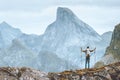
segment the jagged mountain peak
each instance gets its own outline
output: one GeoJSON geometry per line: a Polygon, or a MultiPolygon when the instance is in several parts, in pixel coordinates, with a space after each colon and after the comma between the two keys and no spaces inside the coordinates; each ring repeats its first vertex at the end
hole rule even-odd
{"type": "Polygon", "coordinates": [[[11,25],[4,21],[1,23],[0,24],[0,29],[1,31],[6,30],[3,32],[8,31],[16,31],[21,32],[20,29],[12,27],[11,25]]]}
{"type": "MultiPolygon", "coordinates": [[[[102,34],[101,36],[103,39],[105,39],[105,40],[108,39],[108,36],[110,41],[113,32],[112,31],[109,31],[102,34]]],[[[109,41],[109,42],[111,42],[109,41]]]]}
{"type": "Polygon", "coordinates": [[[68,24],[71,24],[71,23],[75,25],[78,25],[80,27],[85,29],[85,28],[91,29],[91,27],[83,21],[78,18],[73,11],[70,9],[65,7],[59,7],[57,8],[57,18],[56,18],[56,22],[60,23],[64,25],[66,24],[67,25],[66,27],[68,26],[69,27],[68,24]],[[64,24],[63,23],[64,23],[64,24]],[[86,26],[86,27],[85,27],[86,26]],[[87,27],[88,26],[88,27],[87,27]]]}
{"type": "Polygon", "coordinates": [[[82,47],[88,46],[95,47],[97,42],[101,41],[102,39],[100,35],[90,26],[78,18],[71,10],[67,8],[63,8],[59,7],[57,13],[57,17],[56,21],[55,21],[47,27],[47,28],[44,35],[43,36],[42,40],[41,40],[42,42],[41,47],[40,49],[44,51],[49,51],[57,54],[59,57],[64,59],[67,60],[69,54],[69,61],[74,61],[73,63],[77,64],[78,62],[79,64],[79,56],[78,56],[80,52],[79,48],[82,47]],[[74,53],[76,54],[73,54],[74,53]],[[77,60],[74,60],[75,59],[77,60]]]}
{"type": "Polygon", "coordinates": [[[6,28],[12,28],[7,22],[3,21],[4,22],[0,23],[0,29],[2,29],[2,30],[6,28]]]}
{"type": "Polygon", "coordinates": [[[112,34],[112,31],[109,31],[104,33],[100,36],[103,36],[107,34],[112,34]]]}
{"type": "Polygon", "coordinates": [[[75,15],[70,9],[63,7],[58,7],[57,12],[57,20],[64,20],[72,18],[76,17],[75,16],[75,15]]]}
{"type": "Polygon", "coordinates": [[[8,23],[4,21],[0,24],[2,24],[5,25],[3,24],[8,25],[8,23]]]}
{"type": "Polygon", "coordinates": [[[6,32],[15,31],[22,32],[18,29],[13,27],[6,22],[4,20],[1,24],[0,22],[0,31],[4,32],[8,31],[6,32]]]}
{"type": "Polygon", "coordinates": [[[57,17],[56,21],[55,21],[47,27],[47,28],[44,35],[48,35],[53,37],[53,38],[57,36],[61,38],[59,39],[63,39],[60,37],[62,37],[65,39],[67,35],[67,39],[72,38],[70,37],[74,37],[72,40],[77,37],[77,38],[82,39],[81,36],[89,37],[89,40],[93,38],[96,38],[93,40],[97,40],[97,41],[101,40],[100,35],[90,26],[78,18],[70,9],[63,7],[58,7],[57,12],[57,17]],[[64,34],[64,37],[63,36],[64,34]]]}
{"type": "Polygon", "coordinates": [[[13,27],[6,22],[4,20],[0,25],[0,35],[1,33],[0,37],[1,36],[4,43],[5,47],[8,45],[10,45],[12,40],[22,35],[22,32],[18,29],[13,27]]]}
{"type": "Polygon", "coordinates": [[[25,45],[19,40],[18,39],[14,39],[12,42],[12,45],[11,46],[7,48],[6,53],[7,53],[5,57],[4,56],[4,60],[6,64],[9,64],[9,66],[30,66],[33,59],[34,57],[35,59],[36,55],[34,55],[34,53],[25,45]]]}

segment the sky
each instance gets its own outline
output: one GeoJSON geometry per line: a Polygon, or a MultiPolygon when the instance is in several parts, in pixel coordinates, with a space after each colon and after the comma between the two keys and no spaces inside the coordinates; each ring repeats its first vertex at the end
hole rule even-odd
{"type": "Polygon", "coordinates": [[[100,34],[102,34],[105,32],[109,31],[113,31],[115,24],[116,26],[119,22],[120,24],[120,0],[0,0],[0,23],[2,23],[4,21],[16,28],[18,28],[23,32],[29,34],[36,34],[40,35],[43,34],[48,25],[55,21],[56,17],[56,12],[58,7],[66,7],[72,10],[78,17],[80,19],[91,26],[92,28],[100,34]]]}

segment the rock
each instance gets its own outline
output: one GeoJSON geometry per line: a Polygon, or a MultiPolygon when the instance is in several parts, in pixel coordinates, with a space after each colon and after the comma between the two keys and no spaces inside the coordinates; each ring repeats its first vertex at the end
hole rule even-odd
{"type": "Polygon", "coordinates": [[[47,78],[47,73],[39,71],[40,70],[36,70],[29,68],[24,68],[26,67],[20,68],[15,68],[7,67],[3,67],[1,68],[0,69],[0,80],[9,80],[7,79],[12,80],[49,80],[48,76],[47,78]]]}
{"type": "MultiPolygon", "coordinates": [[[[120,24],[117,25],[116,25],[114,30],[112,34],[112,38],[110,44],[106,49],[105,55],[101,58],[102,59],[98,61],[95,65],[95,67],[102,66],[104,66],[100,64],[105,64],[106,65],[111,64],[117,62],[119,62],[120,60],[120,24]]],[[[104,35],[103,37],[105,37],[104,35]]],[[[109,38],[110,38],[110,37],[109,36],[109,38]]]]}
{"type": "Polygon", "coordinates": [[[71,71],[66,71],[58,73],[49,73],[48,75],[50,79],[51,80],[120,80],[120,62],[116,62],[118,63],[111,64],[103,67],[98,68],[86,69],[71,71]]]}
{"type": "Polygon", "coordinates": [[[111,38],[110,46],[107,47],[106,52],[104,56],[101,60],[103,62],[105,63],[103,64],[109,64],[113,63],[118,62],[120,61],[120,24],[116,25],[112,35],[112,40],[111,38]]]}
{"type": "Polygon", "coordinates": [[[104,62],[97,62],[94,67],[96,68],[100,68],[100,67],[104,66],[104,62]]]}
{"type": "Polygon", "coordinates": [[[88,69],[74,70],[67,71],[55,73],[47,73],[37,70],[29,68],[24,67],[20,68],[6,67],[1,67],[0,70],[0,80],[120,80],[120,62],[119,62],[112,64],[104,66],[105,67],[95,68],[88,69]]]}

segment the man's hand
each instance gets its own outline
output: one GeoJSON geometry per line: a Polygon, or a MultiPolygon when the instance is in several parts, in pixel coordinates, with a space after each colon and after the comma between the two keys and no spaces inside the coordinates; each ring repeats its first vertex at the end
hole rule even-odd
{"type": "Polygon", "coordinates": [[[81,48],[81,53],[82,51],[82,46],[81,48]]]}
{"type": "Polygon", "coordinates": [[[96,46],[94,49],[95,52],[96,48],[96,46]]]}

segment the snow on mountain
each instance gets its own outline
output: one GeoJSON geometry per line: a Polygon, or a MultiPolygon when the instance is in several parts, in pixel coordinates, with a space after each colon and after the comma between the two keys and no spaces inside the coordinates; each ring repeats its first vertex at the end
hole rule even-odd
{"type": "Polygon", "coordinates": [[[15,28],[14,28],[5,22],[2,22],[0,25],[0,47],[2,48],[10,45],[13,39],[14,39],[18,37],[22,34],[20,30],[15,28]]]}
{"type": "Polygon", "coordinates": [[[58,72],[69,69],[73,68],[77,68],[78,67],[72,64],[72,63],[60,58],[54,53],[49,52],[45,51],[47,52],[43,52],[37,56],[36,60],[33,61],[37,63],[33,65],[35,66],[34,67],[43,71],[48,72],[58,72]]]}
{"type": "Polygon", "coordinates": [[[5,50],[0,48],[0,66],[5,66],[5,63],[3,59],[5,55],[6,56],[5,50]]]}
{"type": "Polygon", "coordinates": [[[22,42],[30,49],[37,54],[39,53],[40,49],[41,41],[42,35],[38,36],[38,35],[31,34],[31,35],[26,34],[22,34],[19,38],[20,41],[21,39],[21,43],[22,42]]]}
{"type": "Polygon", "coordinates": [[[61,58],[59,58],[59,55],[58,57],[55,53],[48,51],[49,52],[45,51],[44,51],[40,53],[39,52],[39,51],[41,47],[41,43],[42,35],[40,36],[34,35],[30,35],[24,34],[19,38],[20,40],[20,41],[24,43],[27,47],[27,48],[31,49],[34,53],[35,54],[38,56],[35,58],[34,59],[31,63],[36,63],[34,65],[30,65],[33,67],[37,69],[38,69],[48,72],[62,71],[66,69],[74,68],[78,68],[77,67],[76,65],[72,65],[71,62],[65,60],[61,58]]]}
{"type": "Polygon", "coordinates": [[[102,39],[102,42],[103,44],[108,46],[108,43],[109,45],[112,37],[112,31],[107,31],[109,32],[106,32],[101,35],[102,39]]]}
{"type": "Polygon", "coordinates": [[[107,46],[109,46],[111,40],[111,37],[112,37],[112,31],[109,31],[102,34],[101,36],[102,40],[96,43],[96,46],[98,49],[97,49],[97,53],[96,54],[99,54],[99,56],[97,57],[98,59],[97,60],[101,59],[104,56],[105,53],[105,50],[106,50],[107,46]],[[100,54],[99,54],[100,53],[100,54]]]}
{"type": "MultiPolygon", "coordinates": [[[[56,21],[49,25],[45,32],[43,40],[44,43],[45,41],[45,43],[49,41],[47,40],[50,40],[49,43],[53,43],[57,45],[58,42],[58,45],[64,42],[65,42],[65,45],[68,46],[75,45],[79,45],[83,46],[84,45],[88,45],[89,43],[94,44],[93,42],[96,41],[100,41],[101,39],[98,33],[94,31],[91,27],[79,19],[75,15],[71,10],[67,8],[63,8],[59,7],[57,11],[57,17],[56,21]],[[47,37],[48,39],[46,39],[47,37]],[[49,38],[48,37],[49,35],[49,38]]],[[[53,46],[55,46],[54,44],[53,46]]]]}
{"type": "MultiPolygon", "coordinates": [[[[8,44],[10,45],[6,45],[4,44],[0,47],[7,46],[3,49],[4,48],[0,49],[0,58],[1,58],[0,62],[0,66],[7,66],[20,67],[25,66],[29,67],[33,67],[37,69],[43,70],[48,72],[49,71],[60,71],[64,70],[68,68],[68,63],[70,66],[71,67],[75,67],[75,65],[70,64],[70,62],[63,60],[60,58],[55,54],[49,54],[52,52],[47,53],[46,51],[44,54],[40,54],[38,55],[40,48],[41,41],[42,35],[39,35],[41,36],[30,34],[32,35],[25,34],[21,32],[17,29],[14,28],[10,26],[5,22],[2,23],[1,31],[2,33],[2,26],[3,27],[5,31],[3,31],[4,32],[3,34],[7,33],[7,32],[11,34],[6,34],[6,36],[9,36],[9,42],[8,44]],[[21,35],[16,35],[19,33],[21,35]],[[49,62],[45,64],[44,62],[49,62]],[[10,37],[10,36],[12,36],[14,37],[10,37]],[[53,62],[54,60],[54,64],[53,62]]],[[[1,42],[5,40],[5,39],[1,37],[4,37],[6,38],[5,35],[3,35],[1,36],[0,35],[1,42]]],[[[7,40],[6,42],[8,42],[7,40]]]]}
{"type": "MultiPolygon", "coordinates": [[[[88,45],[92,50],[95,46],[97,49],[96,54],[97,58],[101,58],[102,55],[104,55],[105,49],[107,47],[110,40],[107,38],[105,37],[110,37],[110,35],[106,33],[101,36],[91,27],[87,24],[79,19],[70,9],[66,8],[59,7],[57,10],[57,14],[56,19],[53,23],[48,26],[44,34],[39,36],[37,35],[29,35],[22,33],[19,29],[13,28],[5,22],[1,23],[0,26],[0,48],[2,48],[0,51],[0,55],[4,55],[0,57],[1,58],[0,63],[1,66],[7,65],[12,66],[27,66],[32,67],[46,71],[61,71],[67,69],[76,69],[79,65],[79,69],[80,68],[84,67],[85,55],[86,54],[81,53],[80,48],[81,47],[83,47],[84,50],[88,45]],[[6,48],[4,49],[3,49],[4,46],[6,48]],[[35,63],[34,65],[32,64],[35,63]],[[102,45],[102,49],[101,47],[102,45]],[[82,54],[82,58],[81,56],[82,54]],[[82,66],[81,64],[82,62],[82,66]]],[[[92,56],[91,59],[92,65],[95,63],[94,56],[92,56]]]]}
{"type": "Polygon", "coordinates": [[[2,37],[2,34],[0,32],[0,48],[4,47],[4,41],[2,37]]]}
{"type": "Polygon", "coordinates": [[[15,66],[19,67],[26,66],[31,67],[32,66],[32,62],[31,64],[32,60],[38,55],[35,54],[30,50],[21,42],[17,39],[15,39],[12,41],[12,45],[7,49],[6,50],[6,55],[2,56],[5,57],[3,59],[7,67],[8,66],[12,66],[17,67],[15,66]]]}
{"type": "Polygon", "coordinates": [[[41,47],[41,51],[48,51],[48,52],[50,51],[57,54],[60,57],[66,60],[71,61],[76,64],[79,64],[80,62],[80,47],[90,46],[95,47],[96,43],[94,42],[98,42],[101,41],[101,37],[94,29],[84,22],[79,19],[78,18],[70,9],[66,8],[59,7],[57,10],[57,16],[56,21],[49,25],[46,30],[43,36],[42,41],[41,47]]]}

